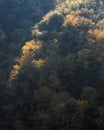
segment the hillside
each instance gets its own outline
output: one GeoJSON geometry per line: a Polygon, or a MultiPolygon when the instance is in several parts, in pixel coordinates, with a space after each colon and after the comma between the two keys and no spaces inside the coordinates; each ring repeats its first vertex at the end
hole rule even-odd
{"type": "MultiPolygon", "coordinates": [[[[27,40],[31,40],[32,38],[31,33],[31,29],[34,24],[40,20],[43,15],[55,7],[54,1],[53,0],[49,0],[48,4],[47,1],[48,0],[0,0],[0,60],[1,64],[0,66],[2,73],[5,73],[6,77],[5,75],[6,80],[8,77],[8,73],[10,73],[13,63],[15,58],[20,55],[21,48],[27,40]]],[[[3,77],[4,78],[0,80],[2,80],[5,78],[3,77]]]]}
{"type": "Polygon", "coordinates": [[[1,0],[1,10],[0,14],[1,18],[0,31],[1,48],[0,57],[1,62],[0,77],[0,93],[1,97],[0,102],[0,128],[4,130],[85,130],[103,130],[104,128],[104,65],[104,0],[53,0],[48,1],[46,0],[42,1],[36,0],[21,1],[17,0],[13,1],[11,0],[5,1],[1,0]]]}
{"type": "Polygon", "coordinates": [[[0,9],[1,7],[0,14],[0,25],[1,27],[5,32],[8,37],[9,41],[20,41],[18,42],[26,40],[26,37],[22,36],[25,35],[27,36],[27,34],[29,31],[31,26],[41,19],[42,16],[47,12],[54,8],[54,1],[50,0],[47,4],[47,0],[39,0],[41,1],[35,0],[26,0],[28,1],[22,0],[7,0],[9,1],[4,0],[0,0],[0,9]],[[22,38],[20,37],[21,35],[22,37],[22,38]]]}

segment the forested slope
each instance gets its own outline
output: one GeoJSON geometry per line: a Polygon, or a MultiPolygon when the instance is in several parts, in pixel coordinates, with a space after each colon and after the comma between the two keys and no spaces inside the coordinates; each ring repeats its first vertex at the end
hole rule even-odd
{"type": "MultiPolygon", "coordinates": [[[[32,5],[32,11],[34,8],[35,13],[31,12],[31,10],[24,10],[23,14],[20,12],[18,19],[18,24],[21,20],[27,23],[22,25],[23,24],[18,25],[17,23],[13,24],[13,29],[19,29],[25,32],[25,26],[28,30],[24,34],[19,32],[15,34],[13,31],[13,35],[19,34],[22,37],[17,37],[17,39],[13,39],[10,33],[9,40],[8,39],[5,31],[10,32],[4,28],[5,23],[2,24],[0,39],[2,40],[2,44],[7,43],[12,43],[11,48],[7,48],[9,53],[14,54],[14,60],[9,61],[10,66],[9,71],[6,67],[6,63],[1,66],[1,77],[0,85],[1,83],[0,92],[1,96],[0,103],[0,125],[1,129],[6,130],[75,130],[104,130],[104,61],[104,0],[60,0],[50,1],[44,0],[44,2],[39,1],[34,1],[30,0],[27,5],[32,5]],[[8,70],[7,74],[3,73],[3,68],[8,70]],[[17,52],[12,49],[17,46],[17,52]],[[31,19],[35,16],[36,14],[36,19],[31,19]],[[31,24],[27,22],[28,20],[32,22],[31,24]],[[28,34],[30,29],[31,34],[28,34]],[[21,44],[16,44],[20,41],[21,44]],[[28,12],[30,14],[27,16],[28,12]]],[[[17,5],[25,6],[26,3],[18,2],[19,0],[14,4],[17,8],[17,5]]],[[[4,56],[7,55],[4,53],[0,53],[4,56]]],[[[7,17],[9,15],[6,13],[7,17]]]]}
{"type": "Polygon", "coordinates": [[[32,26],[41,19],[42,16],[49,11],[55,7],[55,4],[53,0],[49,0],[47,3],[47,0],[0,0],[0,63],[1,61],[0,68],[0,73],[6,76],[1,77],[1,80],[7,80],[8,76],[8,75],[10,72],[15,58],[20,55],[21,48],[27,40],[28,40],[32,39],[31,30],[32,26]]]}

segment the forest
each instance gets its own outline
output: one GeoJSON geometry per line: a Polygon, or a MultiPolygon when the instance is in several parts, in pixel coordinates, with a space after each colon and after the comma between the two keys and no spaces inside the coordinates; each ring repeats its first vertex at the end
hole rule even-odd
{"type": "Polygon", "coordinates": [[[104,0],[0,0],[0,130],[104,130],[104,0]]]}

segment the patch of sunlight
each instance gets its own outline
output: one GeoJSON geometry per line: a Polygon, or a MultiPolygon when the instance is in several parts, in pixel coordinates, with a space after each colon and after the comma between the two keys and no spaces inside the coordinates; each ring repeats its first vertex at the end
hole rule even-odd
{"type": "Polygon", "coordinates": [[[96,37],[96,39],[100,40],[104,39],[104,30],[98,29],[94,29],[96,30],[89,30],[89,34],[90,34],[95,37],[96,37]]]}
{"type": "Polygon", "coordinates": [[[17,65],[13,65],[13,68],[11,72],[9,77],[9,81],[11,81],[15,80],[19,73],[20,67],[17,65]]]}
{"type": "Polygon", "coordinates": [[[39,68],[43,66],[43,65],[46,61],[46,59],[40,59],[38,60],[32,60],[32,64],[36,67],[39,68]]]}
{"type": "Polygon", "coordinates": [[[83,17],[71,14],[67,15],[64,21],[63,26],[68,26],[66,25],[70,24],[74,26],[80,26],[81,24],[88,25],[93,25],[91,26],[95,25],[93,21],[90,19],[83,17]]]}

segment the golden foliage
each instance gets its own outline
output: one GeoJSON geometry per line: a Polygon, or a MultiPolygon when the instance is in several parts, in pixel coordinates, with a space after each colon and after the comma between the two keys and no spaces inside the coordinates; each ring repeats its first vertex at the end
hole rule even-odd
{"type": "Polygon", "coordinates": [[[100,20],[99,20],[97,24],[97,27],[104,29],[104,18],[100,20]]]}
{"type": "Polygon", "coordinates": [[[9,80],[11,81],[15,79],[19,73],[20,67],[17,65],[13,65],[13,68],[10,74],[10,76],[9,80]]]}
{"type": "Polygon", "coordinates": [[[67,15],[67,16],[64,21],[64,24],[62,25],[66,26],[68,24],[76,25],[79,21],[79,17],[72,15],[67,15]]]}
{"type": "MultiPolygon", "coordinates": [[[[23,65],[27,65],[34,61],[34,59],[33,61],[36,52],[38,52],[42,45],[42,42],[40,41],[30,40],[32,41],[26,42],[26,43],[22,48],[22,53],[21,57],[17,58],[16,59],[17,64],[14,65],[9,77],[9,79],[10,81],[15,80],[19,73],[19,72],[23,65]]],[[[35,63],[37,66],[41,66],[43,62],[42,60],[38,60],[40,61],[35,61],[35,63]]]]}
{"type": "Polygon", "coordinates": [[[40,68],[42,65],[43,67],[43,65],[46,61],[46,59],[41,59],[37,60],[33,60],[32,63],[32,65],[33,63],[35,67],[40,68]]]}
{"type": "Polygon", "coordinates": [[[74,7],[75,8],[76,8],[80,6],[81,3],[82,5],[83,1],[84,0],[64,0],[61,2],[58,0],[57,0],[58,6],[56,8],[57,11],[63,13],[67,14],[68,13],[72,10],[70,9],[74,7]]]}
{"type": "Polygon", "coordinates": [[[50,19],[49,18],[55,13],[52,11],[50,11],[50,12],[46,14],[43,18],[43,21],[46,22],[50,19]]]}
{"type": "Polygon", "coordinates": [[[84,24],[87,25],[94,25],[93,21],[90,19],[83,17],[82,17],[76,15],[71,14],[67,15],[64,21],[64,24],[62,25],[67,26],[69,24],[70,24],[74,26],[79,26],[84,24]]]}
{"type": "Polygon", "coordinates": [[[28,53],[34,52],[40,49],[42,44],[41,43],[40,41],[36,41],[32,40],[28,42],[26,42],[26,43],[22,48],[22,53],[24,56],[27,52],[28,53]]]}
{"type": "Polygon", "coordinates": [[[104,39],[104,30],[98,29],[94,29],[96,30],[89,30],[89,34],[93,36],[98,40],[100,40],[104,39]]]}
{"type": "Polygon", "coordinates": [[[39,29],[35,28],[37,29],[33,29],[32,31],[32,35],[34,35],[38,33],[39,31],[39,29]]]}
{"type": "Polygon", "coordinates": [[[22,55],[20,59],[20,64],[21,64],[29,58],[30,60],[34,57],[36,52],[39,51],[40,47],[41,49],[42,43],[41,41],[30,40],[32,41],[26,42],[26,43],[22,48],[22,55]]]}
{"type": "Polygon", "coordinates": [[[51,17],[56,14],[56,15],[60,15],[58,16],[62,15],[62,13],[56,10],[55,11],[51,11],[44,16],[42,21],[40,22],[44,22],[48,23],[51,17]]]}

